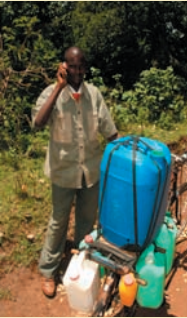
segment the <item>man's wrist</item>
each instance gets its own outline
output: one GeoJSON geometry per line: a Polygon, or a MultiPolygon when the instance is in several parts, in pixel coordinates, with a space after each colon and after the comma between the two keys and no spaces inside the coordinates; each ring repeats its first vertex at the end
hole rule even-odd
{"type": "Polygon", "coordinates": [[[64,84],[57,82],[55,88],[56,90],[60,92],[67,84],[64,84]]]}

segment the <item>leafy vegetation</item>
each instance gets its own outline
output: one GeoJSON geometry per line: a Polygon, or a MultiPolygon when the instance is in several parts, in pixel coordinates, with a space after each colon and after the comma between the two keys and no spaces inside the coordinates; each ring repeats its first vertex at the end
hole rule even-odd
{"type": "Polygon", "coordinates": [[[178,123],[183,123],[186,119],[186,105],[187,107],[185,92],[185,88],[186,84],[184,79],[174,75],[173,70],[170,66],[166,70],[162,70],[154,68],[144,71],[140,75],[140,79],[134,86],[134,90],[129,92],[130,91],[124,92],[122,98],[125,102],[126,106],[131,113],[136,116],[135,122],[142,124],[154,124],[161,128],[166,129],[170,129],[178,123]]]}
{"type": "Polygon", "coordinates": [[[175,129],[177,124],[184,124],[187,118],[186,84],[184,78],[181,77],[174,74],[172,67],[169,67],[165,70],[154,68],[143,71],[140,75],[140,79],[136,82],[131,90],[124,90],[120,82],[121,75],[119,74],[113,77],[116,83],[112,90],[105,86],[99,70],[91,68],[93,77],[92,82],[99,87],[105,97],[106,100],[118,129],[130,134],[132,127],[137,125],[146,126],[152,126],[166,130],[171,129],[169,130],[175,129]]]}

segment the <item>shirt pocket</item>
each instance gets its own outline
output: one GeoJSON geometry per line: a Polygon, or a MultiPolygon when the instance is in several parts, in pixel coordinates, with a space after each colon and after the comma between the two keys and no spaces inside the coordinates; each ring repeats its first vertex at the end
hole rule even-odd
{"type": "Polygon", "coordinates": [[[94,112],[90,111],[89,110],[87,119],[88,123],[88,133],[89,139],[90,141],[94,141],[97,140],[98,134],[98,117],[97,113],[92,113],[94,112]]]}
{"type": "Polygon", "coordinates": [[[56,142],[68,144],[72,142],[72,126],[71,115],[72,114],[68,113],[63,114],[61,111],[60,113],[56,114],[55,118],[53,122],[53,140],[56,142]]]}

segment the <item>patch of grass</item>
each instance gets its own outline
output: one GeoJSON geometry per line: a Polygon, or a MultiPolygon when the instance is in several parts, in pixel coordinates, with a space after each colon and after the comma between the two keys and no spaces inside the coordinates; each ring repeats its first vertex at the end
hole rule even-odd
{"type": "MultiPolygon", "coordinates": [[[[169,145],[169,144],[174,143],[180,143],[180,140],[187,136],[187,129],[186,124],[176,124],[175,129],[171,130],[164,130],[154,125],[141,125],[137,126],[132,124],[127,127],[127,130],[123,131],[121,131],[121,135],[127,135],[132,134],[146,137],[159,140],[169,145]]],[[[186,145],[180,144],[179,145],[181,149],[181,146],[184,151],[186,145]]]]}
{"type": "Polygon", "coordinates": [[[14,300],[14,297],[12,295],[10,290],[8,289],[4,289],[0,288],[0,300],[14,300]]]}
{"type": "Polygon", "coordinates": [[[0,206],[0,232],[3,233],[3,239],[0,248],[3,252],[3,256],[0,260],[0,264],[6,264],[9,268],[12,264],[17,265],[21,264],[27,266],[38,259],[41,248],[43,243],[45,232],[51,211],[51,194],[49,180],[43,176],[43,158],[39,158],[33,159],[20,157],[19,168],[17,171],[5,160],[6,156],[0,155],[0,162],[1,166],[0,173],[0,195],[1,199],[0,206]],[[28,234],[32,234],[34,238],[32,242],[28,239],[28,234]]]}

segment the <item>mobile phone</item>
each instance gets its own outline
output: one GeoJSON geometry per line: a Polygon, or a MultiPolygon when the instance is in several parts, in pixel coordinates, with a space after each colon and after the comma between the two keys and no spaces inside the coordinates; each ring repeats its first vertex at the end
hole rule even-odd
{"type": "Polygon", "coordinates": [[[66,62],[64,62],[66,61],[62,62],[62,66],[67,70],[68,70],[68,66],[66,62]]]}

